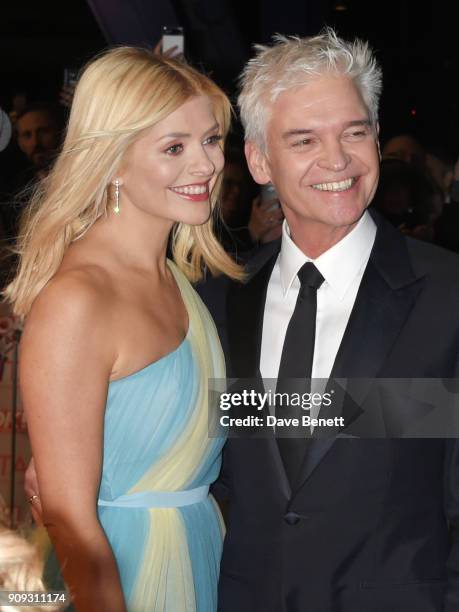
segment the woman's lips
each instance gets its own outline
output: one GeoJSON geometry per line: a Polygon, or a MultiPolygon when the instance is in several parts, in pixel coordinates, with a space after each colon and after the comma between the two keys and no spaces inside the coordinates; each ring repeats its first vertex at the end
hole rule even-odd
{"type": "Polygon", "coordinates": [[[209,199],[209,186],[208,182],[203,184],[199,184],[189,185],[177,187],[170,187],[169,189],[174,193],[185,199],[192,201],[205,201],[209,199]]]}

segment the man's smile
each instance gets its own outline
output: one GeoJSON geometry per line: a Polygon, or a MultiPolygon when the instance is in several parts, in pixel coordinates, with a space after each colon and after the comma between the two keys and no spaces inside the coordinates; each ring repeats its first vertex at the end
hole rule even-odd
{"type": "Polygon", "coordinates": [[[338,182],[334,182],[322,183],[311,185],[312,188],[322,191],[326,191],[339,192],[349,190],[355,183],[358,179],[356,177],[352,177],[338,182]]]}

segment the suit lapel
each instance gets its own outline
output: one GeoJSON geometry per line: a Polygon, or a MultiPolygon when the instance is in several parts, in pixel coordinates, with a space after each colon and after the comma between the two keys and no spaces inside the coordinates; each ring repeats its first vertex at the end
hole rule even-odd
{"type": "MultiPolygon", "coordinates": [[[[361,283],[351,315],[331,373],[329,385],[333,385],[333,379],[360,379],[355,381],[348,380],[348,392],[343,399],[342,414],[345,418],[345,422],[349,423],[361,413],[360,408],[371,384],[371,379],[377,377],[388,357],[408,317],[425,282],[424,278],[418,278],[412,269],[404,237],[383,221],[377,218],[378,230],[373,249],[361,283]]],[[[295,489],[300,488],[331,449],[336,437],[326,438],[312,438],[295,489]]]]}

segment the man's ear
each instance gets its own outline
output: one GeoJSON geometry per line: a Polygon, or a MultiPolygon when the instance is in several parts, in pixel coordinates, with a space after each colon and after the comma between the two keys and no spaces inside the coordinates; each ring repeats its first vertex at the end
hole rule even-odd
{"type": "Polygon", "coordinates": [[[259,184],[265,184],[270,182],[271,180],[268,161],[266,156],[254,142],[248,141],[245,144],[245,153],[249,170],[255,182],[259,184]]]}

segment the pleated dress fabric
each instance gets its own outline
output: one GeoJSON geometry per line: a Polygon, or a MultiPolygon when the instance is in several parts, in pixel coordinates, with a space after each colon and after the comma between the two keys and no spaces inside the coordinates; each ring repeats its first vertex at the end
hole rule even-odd
{"type": "Polygon", "coordinates": [[[104,429],[103,468],[98,504],[99,519],[111,545],[119,570],[124,594],[129,612],[215,612],[217,608],[217,585],[224,528],[216,502],[208,493],[208,487],[218,477],[224,438],[208,436],[208,380],[225,377],[224,359],[214,324],[207,310],[185,277],[173,263],[169,262],[188,312],[189,326],[186,337],[176,349],[137,372],[109,383],[104,429]]]}

